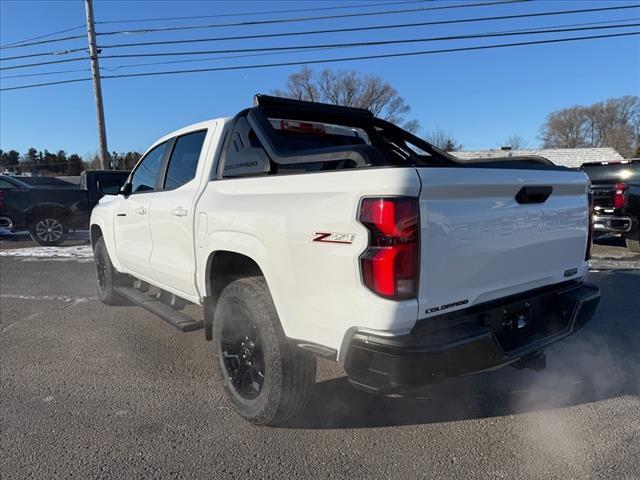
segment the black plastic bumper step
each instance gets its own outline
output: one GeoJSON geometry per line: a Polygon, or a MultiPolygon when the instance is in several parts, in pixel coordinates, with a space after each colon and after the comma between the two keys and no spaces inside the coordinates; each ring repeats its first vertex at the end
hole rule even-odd
{"type": "Polygon", "coordinates": [[[151,297],[150,296],[131,287],[117,287],[115,290],[123,297],[134,304],[138,305],[162,319],[182,332],[186,332],[196,330],[203,328],[204,324],[202,320],[196,320],[151,297]]]}

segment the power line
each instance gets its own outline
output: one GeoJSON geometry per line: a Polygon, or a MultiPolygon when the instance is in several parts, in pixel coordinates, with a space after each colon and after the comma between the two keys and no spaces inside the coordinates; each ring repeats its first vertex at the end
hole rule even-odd
{"type": "Polygon", "coordinates": [[[22,46],[16,44],[21,44],[25,42],[29,42],[33,40],[37,40],[60,34],[86,27],[84,25],[80,25],[78,26],[72,27],[62,30],[57,31],[42,35],[8,43],[0,45],[0,49],[9,48],[13,47],[22,46]]]}
{"type": "Polygon", "coordinates": [[[286,13],[295,13],[315,11],[340,10],[354,8],[364,8],[395,5],[422,3],[426,1],[436,1],[434,0],[414,0],[410,1],[387,2],[371,4],[370,2],[363,5],[352,5],[333,7],[325,7],[301,9],[276,10],[272,11],[250,12],[223,14],[174,17],[147,18],[139,19],[116,20],[100,21],[95,24],[134,23],[175,20],[186,20],[191,19],[214,18],[230,17],[239,16],[251,16],[286,13]]]}
{"type": "MultiPolygon", "coordinates": [[[[202,59],[179,60],[175,61],[152,62],[120,65],[112,67],[101,66],[100,71],[113,71],[124,68],[169,64],[197,62],[225,59],[242,58],[262,56],[279,55],[294,53],[298,53],[302,50],[293,50],[285,52],[263,53],[240,55],[230,55],[210,57],[202,59]]],[[[89,68],[85,68],[83,69],[74,69],[35,73],[14,75],[5,75],[0,77],[0,80],[9,79],[53,75],[69,73],[86,72],[92,70],[89,68]]],[[[330,50],[330,48],[319,48],[316,50],[330,50]]],[[[87,60],[83,58],[77,60],[87,60]]],[[[306,49],[302,51],[307,51],[306,49]]]]}
{"type": "Polygon", "coordinates": [[[299,62],[286,62],[269,64],[242,66],[218,67],[201,69],[183,70],[115,75],[104,76],[103,78],[118,78],[135,77],[178,74],[183,73],[196,73],[212,71],[222,71],[255,68],[263,68],[283,66],[293,66],[301,64],[309,64],[330,63],[374,59],[392,58],[442,53],[447,53],[488,49],[554,43],[573,41],[640,35],[640,32],[623,33],[600,35],[536,41],[522,42],[506,44],[498,44],[482,46],[453,48],[427,51],[397,53],[361,56],[357,56],[342,58],[315,60],[299,62]]]}
{"type": "Polygon", "coordinates": [[[493,6],[501,4],[519,3],[531,1],[529,0],[498,0],[498,1],[475,3],[466,3],[454,5],[421,7],[410,9],[391,10],[372,12],[366,12],[296,18],[290,19],[276,19],[216,24],[166,27],[119,31],[103,32],[97,34],[100,36],[122,34],[138,34],[171,31],[235,27],[304,22],[310,21],[329,20],[357,17],[375,16],[412,13],[427,11],[444,10],[474,7],[493,6]]]}
{"type": "MultiPolygon", "coordinates": [[[[0,49],[4,49],[24,47],[43,44],[52,43],[84,38],[84,35],[77,35],[75,36],[70,36],[54,39],[43,40],[31,42],[25,41],[21,43],[14,43],[6,45],[0,47],[0,49]]],[[[493,2],[496,3],[509,3],[531,1],[529,0],[504,0],[501,2],[493,2]]],[[[120,32],[106,32],[105,35],[110,35],[118,33],[133,33],[129,31],[122,31],[120,32]]],[[[398,2],[398,4],[403,3],[419,3],[416,1],[412,2],[398,2]]],[[[69,31],[80,27],[76,27],[71,29],[67,29],[64,31],[69,31]]],[[[423,1],[438,1],[436,0],[420,0],[423,1]]],[[[344,7],[333,7],[336,8],[347,8],[346,6],[344,7]]],[[[241,14],[231,14],[231,16],[236,15],[243,15],[241,14]]],[[[352,16],[360,16],[360,14],[355,14],[352,16]]],[[[42,37],[53,35],[52,34],[48,34],[42,37]]],[[[287,12],[286,10],[280,12],[284,13],[287,12]]],[[[327,8],[326,10],[330,10],[333,8],[327,8]]],[[[288,12],[293,12],[296,10],[291,10],[288,12]]],[[[385,4],[377,4],[381,6],[385,4]]],[[[106,24],[110,22],[102,22],[106,24]]],[[[118,24],[122,22],[114,22],[118,24]]],[[[252,25],[256,23],[248,23],[252,25]]],[[[100,35],[102,34],[98,33],[96,34],[100,35]]]]}
{"type": "MultiPolygon", "coordinates": [[[[136,67],[160,65],[190,63],[216,60],[231,59],[269,56],[284,55],[295,53],[308,52],[308,49],[304,49],[300,50],[293,50],[281,52],[265,52],[249,54],[233,55],[215,55],[217,56],[198,59],[180,60],[155,62],[137,63],[121,65],[117,65],[112,67],[101,67],[101,70],[112,72],[123,68],[132,68],[136,67]]],[[[312,51],[324,51],[340,49],[346,47],[332,47],[322,48],[318,47],[312,51]]],[[[0,79],[5,78],[10,78],[8,77],[0,77],[0,79]]]]}
{"type": "Polygon", "coordinates": [[[273,51],[278,52],[296,50],[302,51],[329,48],[378,46],[387,45],[457,40],[492,37],[537,34],[555,33],[592,30],[633,27],[640,26],[638,23],[597,26],[585,26],[570,28],[562,28],[575,26],[573,24],[555,27],[541,27],[526,29],[459,35],[453,35],[392,40],[367,41],[355,42],[308,45],[300,45],[276,47],[266,47],[244,48],[218,50],[198,51],[172,52],[108,55],[102,56],[102,59],[171,56],[236,53],[273,51]]]}
{"type": "Polygon", "coordinates": [[[55,39],[43,40],[34,42],[22,43],[17,45],[13,45],[0,47],[0,49],[7,49],[24,47],[43,44],[65,41],[82,38],[85,38],[85,35],[77,35],[71,36],[63,37],[55,39]]]}
{"type": "Polygon", "coordinates": [[[47,65],[64,63],[88,60],[88,56],[86,57],[76,57],[68,59],[55,60],[35,63],[27,64],[16,65],[7,67],[0,67],[0,71],[31,67],[38,66],[42,66],[47,65]]]}
{"type": "MultiPolygon", "coordinates": [[[[113,67],[100,67],[107,71],[114,71],[123,68],[127,68],[159,65],[188,63],[201,62],[215,60],[241,58],[269,56],[280,55],[303,52],[307,52],[310,50],[306,48],[299,50],[294,50],[271,52],[265,52],[249,54],[233,55],[218,55],[211,57],[196,59],[164,61],[157,62],[137,63],[120,65],[113,67]]],[[[558,28],[578,26],[607,24],[624,21],[640,21],[640,18],[633,18],[635,19],[620,20],[589,23],[582,23],[559,25],[551,27],[540,27],[523,30],[515,30],[503,32],[493,32],[497,34],[503,33],[520,32],[524,34],[529,32],[534,33],[539,30],[547,28],[558,28]]],[[[349,48],[347,47],[339,46],[325,47],[315,46],[312,52],[349,48]]],[[[201,54],[210,52],[190,52],[201,54]]],[[[0,77],[1,78],[11,78],[9,77],[0,77]]]]}
{"type": "MultiPolygon", "coordinates": [[[[367,42],[360,42],[337,44],[326,44],[318,46],[269,47],[255,48],[235,49],[181,52],[167,52],[132,54],[126,54],[104,55],[100,57],[104,59],[119,58],[130,58],[163,56],[234,53],[265,51],[284,51],[292,49],[307,49],[333,47],[353,47],[373,45],[379,45],[399,43],[411,43],[442,40],[450,40],[470,38],[474,38],[474,34],[470,35],[451,36],[441,37],[432,37],[425,39],[415,39],[391,41],[367,42]]],[[[76,57],[74,58],[16,65],[5,67],[0,67],[0,71],[71,62],[86,60],[86,57],[76,57]]],[[[435,22],[424,22],[418,25],[442,23],[454,23],[474,21],[482,21],[500,19],[506,18],[502,17],[484,17],[473,19],[450,20],[435,22]]],[[[531,16],[552,15],[556,15],[568,13],[573,13],[576,11],[565,11],[561,12],[546,12],[531,14],[524,14],[515,16],[519,18],[531,16]]],[[[359,27],[363,29],[393,28],[400,27],[397,25],[388,25],[384,26],[359,27]]],[[[497,33],[511,33],[509,32],[495,32],[491,34],[478,34],[481,36],[493,36],[497,33]]],[[[507,18],[515,18],[512,16],[507,16],[507,18]]],[[[416,24],[408,24],[411,26],[416,26],[416,24]]],[[[608,7],[611,8],[621,8],[619,7],[608,7]]],[[[595,9],[588,9],[591,11],[595,9]]]]}
{"type": "MultiPolygon", "coordinates": [[[[458,19],[402,24],[396,24],[335,29],[295,32],[248,35],[199,39],[163,41],[108,45],[101,46],[98,48],[120,48],[124,47],[157,45],[191,43],[266,38],[302,36],[314,34],[335,33],[405,28],[423,26],[465,23],[522,18],[527,18],[582,13],[587,13],[634,8],[640,8],[640,5],[608,7],[599,8],[544,12],[501,16],[479,17],[468,19],[458,19]]],[[[12,67],[0,67],[0,70],[23,68],[59,63],[81,61],[83,57],[63,60],[11,66],[12,67]]],[[[154,54],[108,55],[101,58],[130,58],[138,56],[167,56],[173,54],[165,53],[154,54]]],[[[10,57],[2,60],[8,60],[15,57],[10,57]]],[[[36,57],[41,54],[31,54],[36,57]]],[[[51,54],[56,52],[45,52],[51,54]]]]}
{"type": "Polygon", "coordinates": [[[75,49],[71,49],[56,51],[35,53],[17,56],[0,58],[0,61],[4,61],[42,56],[57,55],[62,55],[79,52],[80,51],[86,51],[86,48],[77,48],[75,49]]]}
{"type": "Polygon", "coordinates": [[[83,69],[74,69],[54,71],[48,72],[44,72],[25,74],[2,76],[1,75],[0,80],[8,79],[21,78],[40,76],[52,75],[69,73],[86,72],[92,70],[89,68],[85,68],[83,69]]]}
{"type": "Polygon", "coordinates": [[[346,32],[380,30],[438,25],[468,23],[498,20],[506,20],[520,18],[527,18],[582,13],[588,13],[606,11],[621,10],[633,8],[640,8],[640,5],[624,5],[626,6],[607,7],[546,12],[473,18],[445,20],[399,24],[384,25],[317,30],[264,34],[234,36],[162,41],[129,43],[106,45],[100,45],[101,49],[174,44],[199,43],[206,42],[284,37],[331,33],[342,33],[346,32]]]}
{"type": "MultiPolygon", "coordinates": [[[[329,59],[311,60],[300,62],[299,61],[235,66],[204,68],[200,69],[180,70],[126,74],[103,76],[104,79],[113,79],[139,77],[171,75],[190,73],[197,73],[278,67],[287,66],[296,66],[302,64],[312,64],[333,63],[364,60],[405,57],[444,53],[472,51],[523,46],[550,44],[631,36],[640,35],[640,32],[623,33],[552,39],[502,44],[497,44],[422,51],[346,57],[329,59]]],[[[33,88],[54,85],[91,81],[91,77],[25,85],[0,89],[0,91],[6,91],[33,88]]]]}
{"type": "MultiPolygon", "coordinates": [[[[236,55],[219,55],[199,59],[177,60],[128,64],[109,67],[100,67],[104,71],[113,71],[123,68],[127,68],[160,65],[189,63],[215,60],[269,56],[312,51],[324,51],[351,47],[365,46],[369,43],[396,43],[396,41],[387,41],[383,42],[360,42],[353,44],[336,44],[294,47],[283,47],[290,49],[285,51],[280,50],[276,47],[274,52],[267,52],[261,51],[270,49],[252,49],[175,52],[128,55],[116,55],[102,58],[123,58],[143,56],[158,56],[173,55],[177,56],[190,55],[218,54],[260,50],[259,53],[236,55]]],[[[640,18],[631,18],[597,22],[585,22],[515,30],[491,32],[480,34],[471,34],[460,36],[460,39],[473,38],[477,36],[498,36],[506,34],[550,33],[560,31],[571,31],[575,29],[565,30],[556,30],[570,27],[593,26],[623,22],[640,21],[640,18]],[[549,31],[542,30],[553,29],[549,31]]],[[[21,78],[90,71],[90,69],[72,69],[59,71],[3,76],[0,79],[6,79],[21,78]]],[[[406,43],[422,41],[421,39],[398,40],[397,42],[406,43]]],[[[448,37],[432,37],[423,41],[439,40],[448,37]]],[[[622,28],[635,25],[616,25],[609,28],[622,28]]]]}

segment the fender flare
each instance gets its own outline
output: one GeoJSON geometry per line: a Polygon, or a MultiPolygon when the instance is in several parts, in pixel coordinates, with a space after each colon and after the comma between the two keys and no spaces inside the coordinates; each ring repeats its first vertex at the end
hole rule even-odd
{"type": "Polygon", "coordinates": [[[27,218],[34,214],[34,210],[41,209],[52,209],[59,210],[63,211],[65,216],[71,216],[72,213],[70,209],[66,207],[61,204],[54,202],[46,202],[42,203],[38,203],[29,207],[28,209],[24,211],[25,218],[27,218]]]}
{"type": "MultiPolygon", "coordinates": [[[[102,238],[104,238],[106,249],[112,264],[118,272],[123,273],[124,271],[116,255],[112,231],[106,227],[104,219],[97,216],[92,216],[90,223],[90,233],[95,225],[97,227],[102,231],[102,238]]],[[[93,234],[91,233],[91,241],[92,249],[95,244],[96,239],[93,238],[93,234]]]]}
{"type": "Polygon", "coordinates": [[[215,253],[223,251],[235,253],[248,257],[256,263],[264,276],[285,334],[287,330],[287,320],[283,306],[283,301],[278,292],[282,292],[280,280],[267,249],[263,242],[258,238],[250,234],[232,231],[215,231],[207,237],[201,250],[202,267],[197,273],[198,289],[203,296],[210,296],[209,283],[211,272],[210,267],[215,253]]]}

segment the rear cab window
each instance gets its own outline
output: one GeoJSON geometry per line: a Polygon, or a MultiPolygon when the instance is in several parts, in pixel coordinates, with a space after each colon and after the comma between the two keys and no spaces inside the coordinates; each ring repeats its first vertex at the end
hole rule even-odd
{"type": "MultiPolygon", "coordinates": [[[[367,135],[363,130],[346,126],[336,125],[324,123],[299,121],[290,119],[283,119],[269,118],[270,122],[279,137],[285,141],[288,149],[304,154],[305,151],[314,150],[331,147],[350,145],[366,145],[370,143],[367,135]]],[[[350,161],[344,161],[331,164],[324,162],[318,162],[283,165],[276,165],[271,173],[297,173],[352,168],[356,166],[350,161]]]]}
{"type": "Polygon", "coordinates": [[[207,132],[207,130],[201,130],[195,132],[189,133],[176,138],[169,162],[164,182],[164,189],[169,190],[177,188],[191,181],[195,176],[201,152],[207,132]]]}
{"type": "Polygon", "coordinates": [[[367,134],[362,129],[352,128],[344,126],[313,122],[307,122],[288,119],[278,119],[270,118],[269,121],[280,137],[287,141],[287,145],[290,149],[302,152],[313,149],[325,148],[335,146],[365,144],[370,144],[367,134]]]}

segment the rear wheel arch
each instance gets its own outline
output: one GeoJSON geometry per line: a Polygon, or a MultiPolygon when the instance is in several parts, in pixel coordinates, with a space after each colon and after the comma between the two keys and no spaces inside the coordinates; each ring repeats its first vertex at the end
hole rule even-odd
{"type": "Polygon", "coordinates": [[[56,204],[40,204],[32,207],[26,214],[27,223],[29,224],[37,219],[48,215],[52,215],[66,221],[70,213],[67,209],[60,205],[56,204]]]}
{"type": "Polygon", "coordinates": [[[90,243],[93,251],[95,252],[96,245],[99,239],[103,239],[113,267],[120,273],[125,273],[117,257],[113,236],[108,223],[99,217],[95,218],[93,216],[89,227],[90,235],[90,243]]]}
{"type": "Polygon", "coordinates": [[[214,314],[220,294],[225,287],[236,279],[259,276],[265,277],[262,269],[255,260],[248,256],[240,253],[226,250],[219,250],[211,253],[207,259],[206,270],[206,295],[204,303],[205,313],[205,335],[207,340],[212,340],[212,330],[214,314]]]}

